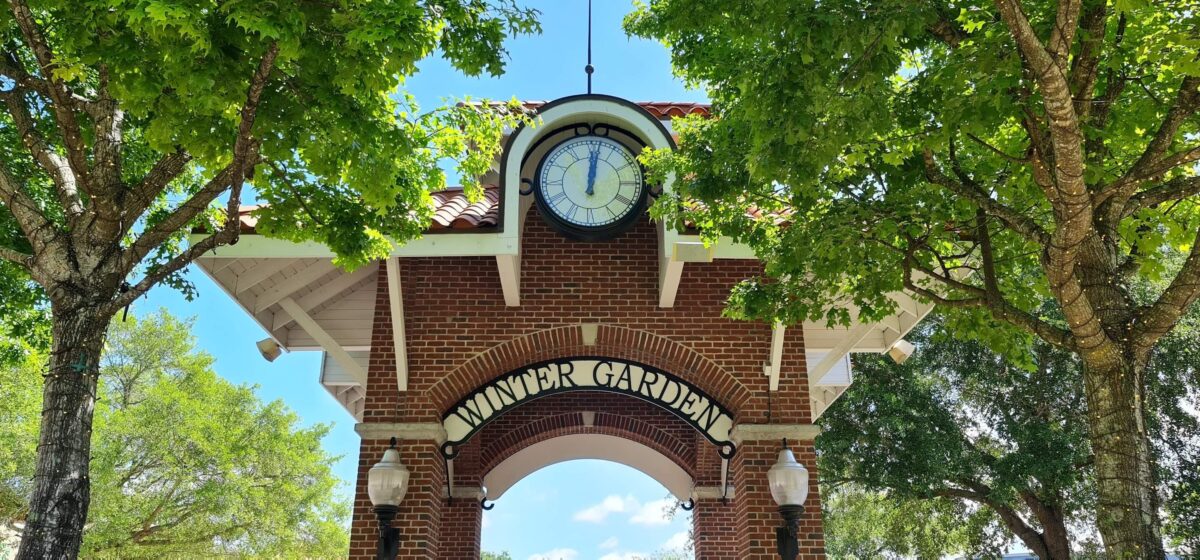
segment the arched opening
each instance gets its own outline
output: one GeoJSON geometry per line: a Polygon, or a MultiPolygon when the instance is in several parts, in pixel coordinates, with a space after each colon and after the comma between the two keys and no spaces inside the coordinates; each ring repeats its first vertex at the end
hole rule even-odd
{"type": "Polygon", "coordinates": [[[607,460],[577,459],[556,463],[537,469],[512,485],[494,510],[484,512],[482,527],[482,551],[496,554],[507,553],[514,560],[577,560],[690,559],[694,557],[689,548],[692,524],[691,513],[675,507],[675,498],[658,480],[635,468],[607,460]]]}
{"type": "Polygon", "coordinates": [[[446,441],[440,446],[448,464],[453,513],[443,513],[442,544],[444,557],[468,557],[479,552],[508,552],[515,560],[634,560],[686,560],[695,524],[711,524],[712,510],[692,518],[692,510],[699,501],[720,498],[719,484],[728,477],[727,460],[737,453],[731,438],[732,413],[702,389],[670,373],[639,362],[587,356],[524,365],[476,387],[443,414],[446,441]],[[554,506],[542,503],[552,498],[562,501],[554,506]],[[565,470],[572,475],[545,475],[565,470]]]}
{"type": "Polygon", "coordinates": [[[535,443],[513,454],[496,465],[483,479],[487,500],[497,500],[516,484],[528,476],[549,466],[574,460],[602,460],[627,466],[641,472],[659,483],[680,502],[689,502],[694,483],[691,475],[675,462],[648,446],[629,439],[612,435],[581,433],[566,435],[535,443]]]}

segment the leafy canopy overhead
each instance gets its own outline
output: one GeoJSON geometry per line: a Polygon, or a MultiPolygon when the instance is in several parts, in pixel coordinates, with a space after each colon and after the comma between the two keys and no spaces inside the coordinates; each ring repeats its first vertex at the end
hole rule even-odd
{"type": "MultiPolygon", "coordinates": [[[[867,319],[879,319],[895,308],[885,294],[904,288],[906,269],[916,283],[948,298],[975,299],[986,282],[996,282],[996,308],[1011,321],[1061,342],[1067,338],[1066,322],[1037,313],[1037,305],[1052,291],[1038,264],[1041,250],[1065,219],[1051,174],[1055,146],[1043,107],[1043,87],[1022,64],[1023,55],[995,2],[822,1],[780,2],[758,1],[737,8],[720,1],[656,0],[641,6],[626,22],[632,33],[660,38],[670,45],[678,73],[693,84],[704,86],[714,102],[716,119],[693,118],[677,125],[682,150],[649,156],[653,168],[681,176],[678,200],[699,199],[704,206],[663,204],[658,210],[672,220],[691,219],[712,235],[727,234],[752,245],[767,260],[772,281],[744,284],[735,295],[734,304],[746,314],[796,321],[829,313],[838,321],[849,318],[835,303],[854,303],[867,319]],[[981,218],[989,232],[993,274],[984,275],[979,254],[981,218]],[[922,278],[944,279],[931,287],[922,278]]],[[[1190,1],[1155,2],[1086,3],[1084,29],[1073,61],[1097,68],[1070,67],[1080,102],[1077,111],[1086,141],[1086,185],[1106,219],[1118,257],[1128,257],[1127,269],[1155,278],[1165,273],[1166,247],[1189,252],[1200,222],[1192,196],[1200,187],[1188,162],[1200,158],[1200,150],[1184,143],[1200,131],[1195,117],[1196,76],[1200,74],[1200,13],[1190,1]],[[1161,141],[1154,138],[1165,119],[1161,141]]],[[[1030,1],[1022,5],[1038,37],[1048,37],[1058,2],[1030,1]]]]}
{"type": "Polygon", "coordinates": [[[437,53],[466,74],[500,74],[507,54],[502,41],[512,34],[539,31],[534,12],[507,0],[435,0],[398,2],[316,1],[37,0],[0,13],[0,93],[9,111],[0,112],[0,150],[4,183],[0,195],[0,255],[28,267],[38,283],[51,284],[66,274],[48,258],[33,259],[28,256],[59,252],[65,230],[88,238],[96,249],[115,257],[124,276],[149,260],[147,276],[125,299],[131,299],[164,278],[178,286],[185,285],[175,272],[203,252],[234,240],[233,219],[246,181],[268,207],[257,210],[261,233],[295,241],[320,241],[333,249],[342,264],[352,267],[390,252],[389,238],[400,243],[419,235],[431,216],[428,192],[445,187],[440,160],[453,159],[471,194],[499,148],[501,127],[526,119],[514,105],[461,103],[424,111],[399,88],[421,59],[437,53]],[[182,249],[182,235],[198,224],[215,234],[192,252],[182,249]]]}

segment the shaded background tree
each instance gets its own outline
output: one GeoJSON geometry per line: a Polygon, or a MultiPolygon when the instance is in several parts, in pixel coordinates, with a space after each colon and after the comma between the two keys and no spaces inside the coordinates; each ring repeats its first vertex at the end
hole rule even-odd
{"type": "Polygon", "coordinates": [[[931,498],[907,498],[886,490],[869,490],[852,482],[833,481],[822,488],[822,502],[826,552],[829,557],[844,560],[874,560],[912,558],[930,560],[954,557],[982,558],[997,558],[1013,537],[997,520],[995,515],[986,508],[975,507],[958,500],[931,498]]]}
{"type": "Polygon", "coordinates": [[[673,198],[660,199],[656,212],[676,225],[687,219],[714,238],[721,233],[752,246],[767,265],[765,278],[738,286],[732,297],[733,315],[774,321],[880,319],[896,307],[887,294],[906,288],[951,312],[956,328],[1020,349],[1032,336],[1076,355],[1082,365],[1099,508],[1096,517],[1107,551],[1114,559],[1164,557],[1153,457],[1145,413],[1146,369],[1154,348],[1200,294],[1200,179],[1194,171],[1200,156],[1200,13],[1194,0],[987,0],[947,1],[857,0],[728,3],[717,0],[650,0],[626,20],[631,33],[663,40],[671,49],[676,72],[709,92],[715,118],[675,122],[681,150],[649,155],[646,160],[660,177],[667,172],[682,178],[673,198]],[[1164,288],[1143,298],[1130,287],[1135,279],[1166,279],[1164,288]],[[1172,270],[1168,248],[1188,255],[1172,270]],[[1041,308],[1047,296],[1055,303],[1052,314],[1041,308]]]}
{"type": "MultiPolygon", "coordinates": [[[[162,312],[142,318],[114,322],[102,363],[92,465],[93,503],[80,556],[88,558],[151,558],[208,556],[342,558],[348,545],[349,511],[330,466],[332,459],[319,444],[327,426],[301,427],[297,416],[278,401],[263,403],[255,396],[253,387],[232,385],[214,373],[212,357],[196,349],[190,323],[162,312]]],[[[23,520],[27,511],[40,415],[39,371],[44,369],[44,355],[33,354],[24,367],[0,369],[7,396],[0,404],[0,439],[6,444],[0,455],[0,492],[5,522],[23,520]]]]}
{"type": "Polygon", "coordinates": [[[45,295],[52,322],[43,404],[35,479],[20,559],[72,558],[78,551],[90,499],[88,470],[99,358],[112,316],[160,282],[194,294],[180,271],[198,256],[239,239],[238,205],[253,193],[270,205],[257,211],[259,232],[278,238],[325,243],[338,255],[337,263],[350,268],[389,254],[393,244],[418,236],[432,215],[429,192],[445,185],[440,161],[454,159],[472,197],[481,193],[472,180],[486,170],[499,149],[500,129],[524,118],[513,105],[461,104],[424,112],[398,88],[420,60],[436,52],[465,74],[501,73],[506,55],[502,42],[511,34],[538,31],[534,13],[506,0],[317,1],[251,2],[232,0],[10,0],[0,15],[0,248],[0,260],[34,281],[45,295]],[[210,236],[184,248],[184,235],[202,225],[210,236]]]}
{"type": "MultiPolygon", "coordinates": [[[[934,315],[910,334],[919,351],[900,366],[883,357],[859,355],[855,361],[856,383],[822,418],[823,433],[818,438],[823,479],[834,486],[850,485],[852,495],[865,493],[876,509],[863,508],[880,520],[904,514],[910,524],[935,527],[946,511],[974,511],[985,515],[965,541],[989,542],[994,553],[1015,538],[1042,559],[1062,559],[1094,551],[1096,500],[1081,369],[1075,355],[1037,341],[1026,360],[1012,360],[991,350],[982,342],[957,338],[943,316],[934,315]],[[989,531],[1000,539],[979,538],[989,531]]],[[[1200,365],[1199,312],[1192,312],[1160,346],[1147,369],[1149,403],[1146,421],[1151,430],[1168,519],[1167,539],[1183,553],[1196,550],[1195,519],[1200,510],[1184,496],[1196,489],[1189,475],[1198,455],[1196,370],[1200,365]]],[[[854,511],[838,501],[839,488],[827,509],[834,519],[854,511]]],[[[965,530],[971,522],[950,525],[965,530]]]]}

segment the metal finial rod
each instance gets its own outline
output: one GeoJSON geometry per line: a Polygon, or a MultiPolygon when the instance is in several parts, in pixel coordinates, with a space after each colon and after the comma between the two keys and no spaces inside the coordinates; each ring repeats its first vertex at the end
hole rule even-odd
{"type": "Polygon", "coordinates": [[[592,94],[592,76],[594,69],[592,62],[592,0],[588,0],[587,40],[587,63],[585,67],[585,72],[587,76],[587,93],[592,94]]]}

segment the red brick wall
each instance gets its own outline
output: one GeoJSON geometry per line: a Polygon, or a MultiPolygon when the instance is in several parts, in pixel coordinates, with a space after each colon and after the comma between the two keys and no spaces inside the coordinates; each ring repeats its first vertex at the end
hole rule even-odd
{"type": "MultiPolygon", "coordinates": [[[[772,333],[766,325],[722,318],[730,286],[760,270],[755,261],[729,260],[685,265],[674,309],[658,308],[658,255],[655,227],[647,221],[616,240],[597,243],[571,242],[556,234],[531,210],[522,238],[520,307],[505,307],[494,257],[401,259],[410,390],[402,395],[397,391],[386,274],[381,266],[364,422],[438,422],[449,406],[484,382],[523,365],[546,359],[582,355],[601,355],[644,362],[692,383],[725,405],[740,423],[768,423],[765,365],[772,333]],[[600,323],[597,344],[584,346],[578,324],[600,323]]],[[[694,474],[698,485],[719,485],[720,461],[715,448],[684,423],[656,407],[629,397],[607,394],[603,408],[575,393],[542,398],[508,413],[477,434],[455,462],[457,486],[478,485],[481,474],[509,454],[544,438],[580,431],[578,410],[594,410],[598,429],[620,433],[656,448],[694,474]]],[[[779,521],[772,502],[766,508],[755,485],[773,462],[777,442],[747,443],[734,461],[738,496],[727,504],[703,502],[696,509],[698,558],[755,558],[774,550],[773,530],[779,521]]],[[[479,516],[463,504],[446,505],[431,488],[445,483],[442,462],[431,442],[405,445],[404,463],[421,461],[423,490],[410,494],[401,511],[406,542],[401,559],[472,558],[477,554],[479,516]]],[[[788,331],[780,390],[771,396],[771,423],[804,423],[810,420],[800,331],[788,331]]],[[[369,558],[374,549],[374,520],[362,488],[355,509],[351,558],[369,558]]],[[[365,483],[365,470],[382,455],[383,441],[362,442],[360,485],[365,483]]],[[[811,453],[800,460],[812,466],[811,453]]]]}

